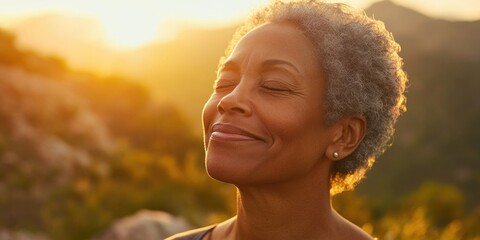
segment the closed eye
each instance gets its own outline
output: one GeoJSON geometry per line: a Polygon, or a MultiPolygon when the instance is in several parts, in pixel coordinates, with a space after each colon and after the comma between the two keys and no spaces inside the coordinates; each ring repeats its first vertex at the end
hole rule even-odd
{"type": "Polygon", "coordinates": [[[285,92],[290,91],[289,89],[276,87],[263,86],[264,89],[272,91],[276,91],[283,92],[281,91],[285,92]]]}
{"type": "Polygon", "coordinates": [[[292,91],[288,85],[282,82],[273,80],[268,80],[270,81],[264,81],[261,86],[263,88],[270,91],[283,92],[290,92],[292,91]]]}
{"type": "Polygon", "coordinates": [[[218,79],[216,82],[215,80],[214,89],[217,92],[227,90],[235,86],[235,82],[231,80],[225,79],[218,79]]]}
{"type": "Polygon", "coordinates": [[[233,71],[224,69],[223,69],[219,71],[217,78],[214,85],[214,90],[215,92],[224,91],[236,86],[239,78],[237,73],[233,71]]]}

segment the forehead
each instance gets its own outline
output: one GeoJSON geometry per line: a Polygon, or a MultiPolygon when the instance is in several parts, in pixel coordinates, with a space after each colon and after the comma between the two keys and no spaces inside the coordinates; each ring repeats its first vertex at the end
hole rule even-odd
{"type": "Polygon", "coordinates": [[[227,60],[238,62],[249,61],[261,61],[267,59],[277,59],[291,62],[291,63],[303,68],[309,68],[318,69],[318,63],[315,49],[313,43],[298,29],[294,25],[285,23],[267,23],[253,29],[240,39],[227,60]]]}

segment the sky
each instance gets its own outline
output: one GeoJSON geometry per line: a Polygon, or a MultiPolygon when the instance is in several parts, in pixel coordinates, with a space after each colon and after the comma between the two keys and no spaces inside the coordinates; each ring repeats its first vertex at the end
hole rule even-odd
{"type": "MultiPolygon", "coordinates": [[[[228,25],[241,20],[253,9],[265,4],[269,0],[81,0],[0,0],[0,26],[8,28],[21,19],[36,14],[51,12],[69,14],[92,18],[99,22],[107,37],[113,44],[126,47],[133,47],[151,41],[156,38],[168,38],[180,26],[187,23],[192,24],[214,26],[228,25]]],[[[480,20],[480,0],[392,0],[398,4],[409,7],[433,17],[454,20],[480,20]]],[[[365,8],[377,0],[330,0],[330,2],[343,2],[358,8],[365,8]]]]}

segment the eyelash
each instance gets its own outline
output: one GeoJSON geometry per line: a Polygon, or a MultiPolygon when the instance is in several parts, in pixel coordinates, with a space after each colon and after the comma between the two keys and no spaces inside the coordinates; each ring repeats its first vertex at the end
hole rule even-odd
{"type": "Polygon", "coordinates": [[[261,85],[261,87],[265,89],[270,91],[283,92],[289,92],[292,91],[288,88],[284,86],[282,86],[283,84],[276,81],[263,81],[261,85]],[[268,83],[272,83],[280,85],[282,85],[280,87],[276,87],[268,86],[268,83]]]}
{"type": "Polygon", "coordinates": [[[219,79],[216,81],[215,82],[213,87],[215,91],[221,90],[235,85],[232,81],[224,79],[219,79]]]}
{"type": "MultiPolygon", "coordinates": [[[[260,87],[266,91],[274,92],[279,93],[283,93],[292,92],[292,90],[287,86],[283,83],[275,80],[261,80],[260,87]]],[[[225,91],[231,88],[236,86],[235,82],[229,79],[218,79],[214,84],[213,88],[215,92],[220,92],[225,91]]]]}

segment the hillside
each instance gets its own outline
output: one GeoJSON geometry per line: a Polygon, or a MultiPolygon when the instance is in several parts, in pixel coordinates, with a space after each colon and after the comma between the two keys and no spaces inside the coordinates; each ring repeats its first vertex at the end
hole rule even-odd
{"type": "MultiPolygon", "coordinates": [[[[200,117],[203,104],[211,93],[217,64],[236,26],[220,29],[184,28],[174,41],[151,44],[140,49],[119,53],[89,38],[95,36],[95,26],[84,19],[66,19],[62,16],[45,16],[22,22],[12,33],[0,30],[0,236],[2,229],[20,229],[47,234],[53,239],[85,239],[100,232],[116,219],[133,213],[142,208],[161,210],[186,217],[194,226],[204,225],[231,215],[234,210],[234,193],[231,189],[212,181],[204,174],[200,117]],[[113,75],[101,77],[94,73],[106,70],[113,75]],[[79,71],[77,63],[90,63],[79,71]],[[46,27],[50,28],[48,32],[41,32],[46,27]],[[31,42],[23,42],[26,36],[31,42]]],[[[357,224],[370,224],[381,236],[403,231],[403,227],[420,222],[429,236],[439,236],[440,230],[453,231],[467,239],[478,234],[480,186],[480,126],[480,80],[480,21],[455,22],[431,18],[388,1],[375,3],[365,11],[383,21],[403,48],[401,52],[410,81],[407,96],[408,111],[400,118],[392,147],[377,162],[365,181],[352,193],[341,194],[335,205],[339,211],[357,224]]],[[[400,239],[416,239],[408,236],[400,239]]]]}
{"type": "MultiPolygon", "coordinates": [[[[199,224],[205,221],[204,216],[218,212],[226,212],[229,208],[224,204],[211,205],[211,202],[222,203],[226,194],[218,184],[207,181],[208,177],[203,172],[203,148],[200,138],[194,134],[190,125],[179,109],[173,105],[156,101],[147,89],[133,80],[117,77],[98,77],[92,74],[75,71],[68,68],[63,60],[53,57],[45,57],[34,52],[19,49],[14,35],[0,30],[0,237],[10,238],[10,231],[26,231],[45,235],[52,239],[87,239],[102,231],[115,220],[144,208],[162,210],[185,217],[191,222],[199,224]]],[[[19,232],[18,236],[23,239],[24,232],[19,232]]]]}
{"type": "Polygon", "coordinates": [[[16,35],[16,44],[21,49],[30,49],[40,54],[60,57],[67,60],[68,65],[76,69],[92,71],[103,74],[110,74],[114,69],[119,53],[112,50],[107,44],[105,34],[99,24],[93,19],[82,16],[71,15],[56,13],[45,13],[25,18],[8,29],[16,35]]]}
{"type": "Polygon", "coordinates": [[[402,47],[401,55],[404,57],[405,67],[410,80],[407,97],[408,112],[400,119],[397,129],[397,133],[393,146],[380,160],[361,187],[362,191],[382,201],[392,196],[406,193],[417,187],[424,181],[436,181],[444,183],[453,183],[461,188],[468,196],[467,201],[470,207],[475,206],[480,198],[480,190],[474,186],[480,185],[480,175],[476,169],[480,169],[480,150],[477,145],[480,141],[480,128],[477,123],[480,119],[480,100],[478,96],[480,88],[478,68],[480,65],[480,22],[453,22],[429,18],[411,10],[396,5],[386,0],[373,5],[365,11],[376,18],[384,21],[402,47]]]}
{"type": "MultiPolygon", "coordinates": [[[[397,194],[405,194],[418,186],[423,181],[453,182],[467,193],[469,206],[473,207],[474,199],[480,199],[480,191],[473,187],[479,184],[480,179],[475,169],[479,168],[480,153],[478,146],[480,131],[478,125],[480,104],[478,99],[480,55],[480,21],[466,22],[455,22],[431,18],[407,8],[399,6],[390,1],[376,2],[366,10],[367,14],[383,21],[402,47],[402,56],[411,81],[408,93],[408,112],[400,119],[394,145],[378,163],[360,188],[365,194],[377,196],[378,202],[383,202],[397,194]]],[[[75,55],[87,62],[95,58],[95,64],[88,69],[92,71],[102,71],[102,66],[110,66],[114,73],[144,83],[158,100],[165,101],[178,105],[189,119],[197,135],[201,132],[200,116],[203,105],[210,94],[217,63],[236,27],[223,29],[184,28],[173,42],[161,43],[154,43],[137,50],[109,55],[109,50],[96,43],[92,51],[102,55],[75,55]]],[[[37,21],[34,25],[17,26],[15,31],[25,36],[28,29],[43,29],[35,26],[50,26],[52,22],[64,21],[58,28],[51,28],[50,47],[63,41],[69,43],[72,48],[81,49],[85,42],[82,37],[65,41],[60,38],[62,31],[70,24],[83,22],[88,25],[88,21],[75,18],[63,21],[61,16],[44,16],[30,21],[37,21]]],[[[57,54],[66,58],[67,65],[76,60],[67,52],[62,52],[60,47],[57,54]]]]}

